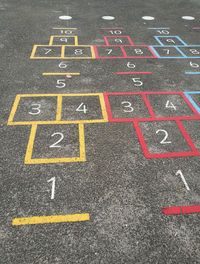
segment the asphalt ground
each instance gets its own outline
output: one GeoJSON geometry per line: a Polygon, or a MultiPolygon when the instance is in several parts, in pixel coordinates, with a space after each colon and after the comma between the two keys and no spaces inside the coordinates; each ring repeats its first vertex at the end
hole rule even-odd
{"type": "Polygon", "coordinates": [[[200,139],[199,135],[200,123],[200,37],[200,1],[160,1],[156,0],[142,1],[137,0],[113,1],[78,0],[72,1],[18,0],[0,0],[0,77],[1,81],[0,128],[1,157],[0,162],[0,216],[0,264],[41,264],[86,263],[91,264],[132,263],[174,263],[191,264],[200,263],[200,216],[199,212],[200,198],[200,139]],[[71,16],[72,20],[62,20],[58,18],[63,15],[71,16]],[[101,16],[114,16],[114,20],[104,20],[101,16]],[[152,16],[154,20],[144,20],[142,16],[152,16]],[[193,16],[194,20],[183,19],[182,16],[193,16]],[[58,36],[50,40],[50,36],[58,36]],[[172,208],[167,211],[162,208],[172,208]],[[64,75],[51,75],[57,73],[64,75]]]}

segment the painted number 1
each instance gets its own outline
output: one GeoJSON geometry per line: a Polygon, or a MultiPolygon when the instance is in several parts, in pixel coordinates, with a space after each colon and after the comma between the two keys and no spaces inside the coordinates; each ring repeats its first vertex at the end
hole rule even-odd
{"type": "Polygon", "coordinates": [[[51,179],[47,181],[48,183],[51,182],[52,183],[51,194],[51,199],[54,199],[55,195],[55,179],[56,181],[55,177],[52,177],[51,179]]]}

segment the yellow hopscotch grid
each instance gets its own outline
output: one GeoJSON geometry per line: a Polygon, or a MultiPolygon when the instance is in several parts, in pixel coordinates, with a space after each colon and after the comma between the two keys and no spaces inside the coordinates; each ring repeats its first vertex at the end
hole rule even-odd
{"type": "Polygon", "coordinates": [[[33,124],[35,125],[32,125],[29,139],[26,152],[24,163],[27,164],[35,164],[54,163],[59,163],[78,162],[82,162],[86,161],[85,148],[85,143],[84,128],[84,124],[78,124],[79,132],[79,151],[80,155],[79,157],[75,157],[57,158],[48,158],[36,159],[32,159],[32,155],[34,144],[36,134],[37,130],[37,124],[33,124]]]}
{"type": "Polygon", "coordinates": [[[65,215],[60,215],[42,216],[37,216],[21,218],[14,218],[12,221],[12,225],[15,226],[23,225],[40,224],[52,223],[71,222],[89,221],[91,216],[87,213],[84,214],[65,215]]]}
{"type": "Polygon", "coordinates": [[[34,45],[33,48],[30,58],[31,59],[96,59],[96,58],[93,45],[50,45],[52,46],[44,45],[34,45]],[[65,48],[67,47],[89,47],[91,52],[91,57],[65,57],[65,48]],[[61,47],[61,55],[57,57],[35,57],[35,52],[36,54],[37,47],[61,47]]]}
{"type": "MultiPolygon", "coordinates": [[[[66,38],[74,38],[74,43],[76,43],[72,46],[78,46],[78,36],[74,36],[64,35],[51,35],[50,37],[49,46],[56,46],[58,45],[53,45],[53,41],[55,37],[58,37],[63,38],[61,37],[66,38]]],[[[60,46],[59,44],[58,46],[60,46]]]]}
{"type": "Polygon", "coordinates": [[[16,96],[8,121],[7,125],[32,125],[37,124],[35,125],[44,124],[76,124],[93,123],[97,123],[108,122],[108,120],[106,108],[103,95],[102,93],[89,93],[87,94],[20,94],[16,96]],[[57,105],[56,120],[48,121],[49,120],[41,121],[13,121],[14,119],[15,114],[20,101],[21,100],[19,99],[25,97],[57,97],[57,105]],[[71,120],[69,121],[65,120],[61,120],[62,106],[62,97],[64,97],[65,96],[72,96],[70,97],[79,96],[99,96],[100,105],[102,113],[102,119],[86,120],[71,120]]]}

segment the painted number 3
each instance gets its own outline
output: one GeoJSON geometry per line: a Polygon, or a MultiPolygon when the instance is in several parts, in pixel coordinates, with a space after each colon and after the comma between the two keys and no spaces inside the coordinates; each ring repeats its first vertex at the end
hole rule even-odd
{"type": "Polygon", "coordinates": [[[37,115],[41,113],[40,106],[41,108],[41,104],[33,103],[31,105],[32,110],[31,108],[31,111],[27,112],[31,115],[37,115]]]}

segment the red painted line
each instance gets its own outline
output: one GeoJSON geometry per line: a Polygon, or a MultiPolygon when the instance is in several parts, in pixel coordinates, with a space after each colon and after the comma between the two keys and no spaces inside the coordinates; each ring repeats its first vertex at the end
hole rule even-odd
{"type": "Polygon", "coordinates": [[[194,213],[200,213],[200,205],[193,205],[191,206],[181,206],[181,209],[183,214],[194,213]]]}
{"type": "Polygon", "coordinates": [[[117,28],[100,28],[103,29],[125,29],[123,27],[119,27],[117,28]]]}
{"type": "Polygon", "coordinates": [[[143,92],[142,96],[145,103],[150,114],[152,118],[156,118],[155,114],[154,113],[150,103],[147,98],[145,94],[143,92]]]}
{"type": "Polygon", "coordinates": [[[183,125],[180,120],[177,120],[175,121],[176,123],[183,135],[191,149],[195,154],[199,154],[198,150],[196,148],[190,136],[187,131],[183,125]]]}
{"type": "Polygon", "coordinates": [[[130,45],[125,45],[128,46],[134,46],[134,44],[129,36],[104,36],[105,42],[108,43],[108,38],[125,38],[129,41],[130,45]]]}
{"type": "Polygon", "coordinates": [[[200,27],[194,27],[191,29],[200,29],[200,27]]]}
{"type": "Polygon", "coordinates": [[[112,120],[112,113],[109,101],[108,96],[105,92],[103,95],[104,96],[104,100],[107,112],[109,122],[110,121],[112,120]]]}
{"type": "Polygon", "coordinates": [[[173,215],[182,214],[180,213],[185,214],[196,213],[200,213],[200,205],[193,205],[191,206],[172,207],[169,207],[161,209],[164,214],[167,215],[173,215]]]}
{"type": "Polygon", "coordinates": [[[145,157],[148,158],[149,158],[150,154],[149,152],[143,136],[140,128],[138,122],[134,121],[133,124],[135,128],[139,141],[143,151],[145,157]]]}
{"type": "Polygon", "coordinates": [[[104,36],[104,40],[106,44],[106,46],[109,46],[109,43],[106,37],[107,36],[104,36]]]}
{"type": "Polygon", "coordinates": [[[151,49],[152,48],[148,46],[148,47],[150,51],[154,56],[154,58],[158,58],[154,51],[151,49]]]}
{"type": "Polygon", "coordinates": [[[127,55],[125,51],[122,46],[120,47],[123,54],[126,59],[127,55]]]}
{"type": "Polygon", "coordinates": [[[169,208],[165,208],[161,209],[162,211],[165,215],[169,215],[173,214],[173,215],[177,214],[181,214],[181,208],[179,207],[167,207],[169,208]]]}
{"type": "Polygon", "coordinates": [[[152,72],[116,72],[117,75],[126,74],[152,74],[152,72]]]}
{"type": "Polygon", "coordinates": [[[96,46],[93,46],[94,50],[95,56],[98,60],[99,57],[98,52],[96,46]]]}

